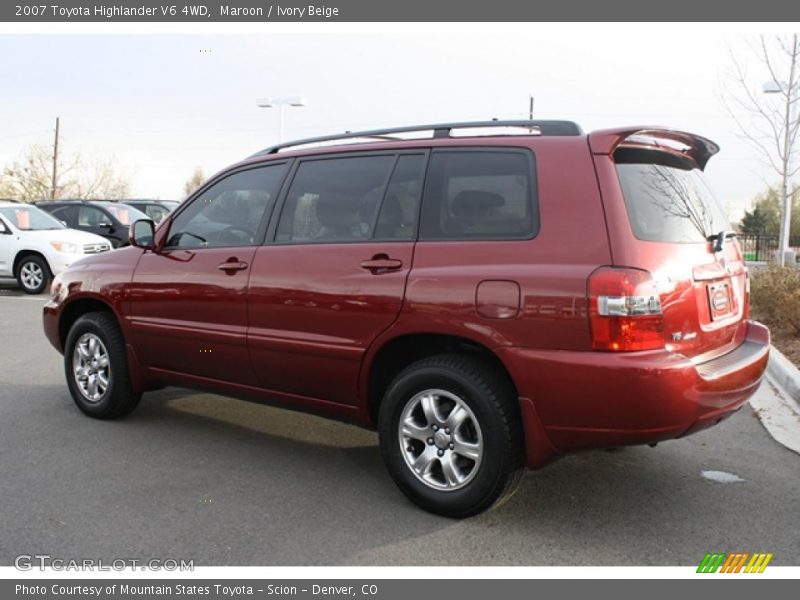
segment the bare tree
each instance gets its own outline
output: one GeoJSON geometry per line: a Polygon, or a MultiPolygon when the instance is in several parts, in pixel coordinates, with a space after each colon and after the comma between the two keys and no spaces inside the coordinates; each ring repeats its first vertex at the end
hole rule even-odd
{"type": "Polygon", "coordinates": [[[80,168],[78,170],[79,175],[69,182],[70,196],[85,199],[108,199],[117,200],[127,198],[130,192],[130,181],[128,177],[121,173],[114,158],[106,158],[89,161],[83,160],[79,161],[80,168]]]}
{"type": "Polygon", "coordinates": [[[26,202],[32,202],[52,197],[58,198],[119,199],[128,196],[130,181],[128,176],[121,172],[114,157],[90,160],[77,155],[70,157],[59,157],[58,172],[58,184],[54,187],[52,168],[53,162],[52,149],[41,145],[34,145],[25,150],[19,158],[4,168],[0,174],[0,189],[2,196],[26,202]]]}
{"type": "Polygon", "coordinates": [[[202,185],[205,180],[205,176],[202,168],[198,167],[194,170],[192,175],[186,182],[184,186],[184,192],[187,197],[196,190],[202,185]]]}
{"type": "Polygon", "coordinates": [[[760,65],[759,73],[752,77],[747,71],[744,60],[731,50],[730,54],[732,68],[724,100],[728,111],[736,122],[742,134],[758,152],[762,159],[781,179],[782,217],[778,263],[784,265],[789,243],[791,216],[791,180],[800,170],[798,162],[798,132],[800,128],[800,72],[800,38],[797,33],[790,35],[762,36],[747,43],[748,48],[760,65]]]}
{"type": "Polygon", "coordinates": [[[38,145],[33,145],[22,156],[3,169],[0,175],[0,186],[3,191],[2,196],[25,202],[30,202],[49,197],[52,186],[52,162],[51,149],[38,145]]]}

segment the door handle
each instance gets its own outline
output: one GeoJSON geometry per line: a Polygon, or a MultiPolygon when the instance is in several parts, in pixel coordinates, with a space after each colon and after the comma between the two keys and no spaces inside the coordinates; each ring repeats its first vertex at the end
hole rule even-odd
{"type": "Polygon", "coordinates": [[[244,270],[248,268],[248,263],[241,261],[234,260],[230,260],[217,266],[217,268],[223,271],[227,272],[231,272],[244,270]]]}
{"type": "Polygon", "coordinates": [[[388,271],[400,269],[403,265],[402,261],[398,259],[394,259],[390,258],[386,255],[375,255],[372,259],[363,261],[361,265],[362,268],[373,272],[380,271],[388,271]]]}

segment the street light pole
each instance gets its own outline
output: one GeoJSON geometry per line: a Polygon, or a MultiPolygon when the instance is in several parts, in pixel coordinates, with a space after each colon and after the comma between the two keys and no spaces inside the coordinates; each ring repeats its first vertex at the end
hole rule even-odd
{"type": "Polygon", "coordinates": [[[790,131],[792,120],[792,105],[791,101],[792,95],[789,88],[786,94],[786,98],[784,132],[784,154],[782,162],[782,180],[783,218],[783,222],[780,233],[778,265],[784,266],[790,249],[789,244],[791,221],[792,199],[789,189],[790,131]]]}
{"type": "Polygon", "coordinates": [[[785,95],[783,134],[783,150],[781,157],[781,196],[783,207],[783,220],[780,232],[778,254],[775,260],[779,266],[785,266],[787,258],[792,255],[790,245],[792,202],[792,194],[790,190],[790,172],[793,140],[792,131],[799,117],[796,113],[800,99],[795,93],[797,74],[797,62],[793,59],[790,65],[789,82],[771,81],[763,84],[763,90],[765,94],[781,93],[785,95]]]}
{"type": "Polygon", "coordinates": [[[292,97],[276,98],[261,98],[256,101],[258,107],[267,108],[273,108],[277,107],[279,112],[279,133],[278,138],[279,143],[283,141],[284,131],[284,106],[297,107],[305,107],[307,104],[305,99],[300,96],[290,96],[292,97]]]}

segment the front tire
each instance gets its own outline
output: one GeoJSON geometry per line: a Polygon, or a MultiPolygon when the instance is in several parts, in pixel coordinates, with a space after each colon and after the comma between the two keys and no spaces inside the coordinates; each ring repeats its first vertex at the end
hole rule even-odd
{"type": "Polygon", "coordinates": [[[65,373],[72,398],[82,412],[91,417],[101,419],[114,419],[125,415],[136,409],[142,393],[135,392],[131,386],[124,339],[114,316],[106,312],[91,312],[80,317],[72,326],[66,340],[64,357],[65,373]]]}
{"type": "Polygon", "coordinates": [[[52,277],[49,267],[45,259],[37,255],[29,255],[22,258],[17,267],[16,278],[21,289],[27,294],[39,294],[45,291],[52,277]]]}
{"type": "Polygon", "coordinates": [[[388,469],[396,484],[414,503],[431,512],[454,518],[463,518],[482,512],[511,496],[519,483],[524,466],[524,441],[516,395],[510,382],[494,368],[470,356],[449,354],[435,356],[415,362],[399,374],[388,388],[380,408],[378,424],[382,454],[388,469]]]}

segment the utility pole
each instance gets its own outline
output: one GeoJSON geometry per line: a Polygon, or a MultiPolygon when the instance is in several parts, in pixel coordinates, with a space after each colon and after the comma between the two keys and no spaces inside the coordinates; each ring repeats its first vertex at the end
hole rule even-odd
{"type": "Polygon", "coordinates": [[[60,128],[60,118],[56,117],[54,144],[52,170],[52,182],[50,194],[51,201],[52,200],[56,199],[57,187],[58,163],[59,140],[60,128]]]}
{"type": "Polygon", "coordinates": [[[531,93],[531,95],[529,95],[529,120],[533,120],[534,101],[534,97],[531,93]]]}

